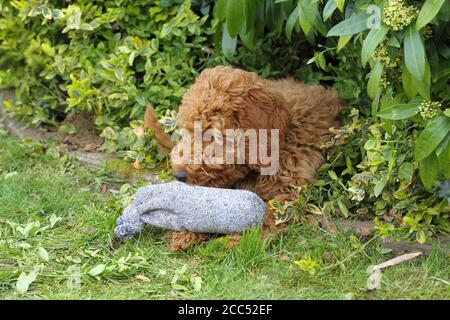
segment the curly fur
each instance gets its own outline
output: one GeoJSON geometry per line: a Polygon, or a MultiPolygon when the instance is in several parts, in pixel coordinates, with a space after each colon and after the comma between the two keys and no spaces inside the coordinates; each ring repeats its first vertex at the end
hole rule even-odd
{"type": "MultiPolygon", "coordinates": [[[[276,199],[282,201],[292,199],[291,186],[308,184],[314,180],[316,170],[325,160],[321,146],[331,138],[329,128],[339,126],[338,114],[343,104],[335,92],[322,86],[299,83],[291,79],[277,80],[266,80],[259,77],[254,73],[234,68],[221,66],[204,70],[184,96],[177,117],[177,126],[193,133],[195,121],[202,121],[203,130],[215,128],[225,134],[225,129],[279,129],[280,144],[279,167],[275,175],[258,175],[264,164],[191,164],[183,165],[172,163],[174,171],[183,170],[188,172],[187,183],[216,187],[248,189],[256,193],[264,200],[276,199]]],[[[155,139],[167,150],[173,146],[170,139],[158,125],[153,109],[149,106],[144,123],[155,132],[155,139]]],[[[184,232],[173,236],[172,250],[184,250],[192,243],[203,241],[205,237],[184,232]]],[[[180,153],[181,145],[173,147],[172,153],[180,153]]],[[[265,224],[268,229],[274,230],[274,222],[265,224]]]]}

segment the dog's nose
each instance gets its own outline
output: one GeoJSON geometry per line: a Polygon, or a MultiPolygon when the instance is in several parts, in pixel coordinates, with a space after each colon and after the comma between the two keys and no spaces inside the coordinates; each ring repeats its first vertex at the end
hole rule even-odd
{"type": "Polygon", "coordinates": [[[174,174],[175,179],[180,180],[178,181],[185,182],[187,179],[187,172],[185,171],[175,171],[174,174]]]}

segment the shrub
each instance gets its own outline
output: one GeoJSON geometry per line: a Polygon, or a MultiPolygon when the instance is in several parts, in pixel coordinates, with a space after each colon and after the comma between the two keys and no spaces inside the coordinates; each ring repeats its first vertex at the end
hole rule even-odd
{"type": "Polygon", "coordinates": [[[67,115],[85,110],[91,112],[96,125],[105,139],[104,150],[117,153],[133,163],[135,167],[152,167],[164,160],[151,138],[151,133],[142,131],[142,116],[147,100],[155,105],[168,132],[176,133],[173,124],[174,113],[186,87],[203,68],[220,64],[230,64],[256,72],[263,77],[284,77],[289,75],[306,82],[332,85],[347,102],[341,128],[335,131],[335,139],[327,146],[329,162],[320,169],[316,183],[298,190],[298,200],[284,205],[272,203],[280,212],[279,220],[288,219],[292,214],[306,211],[347,216],[374,216],[398,227],[376,223],[383,235],[395,230],[406,237],[413,236],[420,242],[437,230],[449,231],[448,183],[450,172],[449,49],[445,40],[449,32],[450,4],[443,0],[408,1],[400,0],[242,0],[195,1],[165,0],[151,2],[122,0],[92,1],[77,0],[63,6],[59,1],[0,0],[1,11],[0,18],[0,86],[16,86],[18,101],[6,106],[15,113],[33,122],[57,126],[67,115]]]}
{"type": "MultiPolygon", "coordinates": [[[[109,138],[114,126],[126,127],[129,121],[141,120],[147,101],[153,104],[161,114],[176,108],[187,84],[192,82],[208,55],[202,49],[208,37],[208,31],[205,27],[206,15],[202,18],[192,11],[190,0],[181,5],[165,7],[158,1],[78,1],[61,8],[61,1],[29,1],[25,0],[7,1],[1,2],[0,34],[2,56],[0,63],[4,67],[0,74],[0,86],[15,86],[17,103],[6,103],[8,109],[36,124],[47,124],[55,126],[68,115],[85,110],[92,113],[94,122],[98,129],[105,129],[104,137],[109,138]]],[[[131,152],[133,161],[144,159],[139,153],[131,152]]],[[[135,142],[129,140],[130,144],[121,147],[133,149],[135,142]]],[[[154,148],[150,148],[149,152],[154,154],[154,148]]]]}
{"type": "Polygon", "coordinates": [[[219,0],[215,9],[215,17],[219,22],[215,30],[221,34],[222,52],[231,60],[237,59],[242,48],[252,49],[261,38],[285,38],[289,41],[296,35],[307,41],[314,50],[306,63],[315,65],[314,78],[322,82],[332,79],[334,87],[353,109],[344,120],[344,126],[336,132],[335,144],[329,151],[329,163],[321,168],[318,179],[313,185],[301,190],[297,201],[278,207],[281,220],[287,219],[295,212],[331,213],[347,217],[349,214],[366,216],[375,214],[387,222],[405,223],[399,230],[403,234],[415,236],[420,243],[433,231],[432,225],[438,225],[441,230],[449,231],[448,219],[450,210],[447,199],[440,198],[433,191],[438,184],[442,194],[448,194],[442,189],[449,185],[436,182],[450,179],[450,122],[448,105],[449,83],[448,47],[445,40],[449,32],[450,4],[444,0],[432,0],[409,2],[402,0],[370,1],[345,1],[341,0],[313,1],[299,0],[273,1],[219,0]]]}

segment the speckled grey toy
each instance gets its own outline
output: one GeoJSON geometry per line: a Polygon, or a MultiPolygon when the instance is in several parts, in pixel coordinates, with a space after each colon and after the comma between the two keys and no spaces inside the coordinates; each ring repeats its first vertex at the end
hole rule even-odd
{"type": "Polygon", "coordinates": [[[255,194],[245,190],[223,189],[198,186],[192,186],[179,182],[172,182],[164,184],[147,186],[138,189],[134,202],[126,208],[123,213],[118,219],[115,231],[118,238],[128,238],[139,232],[147,225],[152,225],[160,228],[179,231],[189,231],[201,233],[210,233],[231,234],[241,232],[246,229],[261,224],[263,220],[266,208],[264,201],[255,194]]]}

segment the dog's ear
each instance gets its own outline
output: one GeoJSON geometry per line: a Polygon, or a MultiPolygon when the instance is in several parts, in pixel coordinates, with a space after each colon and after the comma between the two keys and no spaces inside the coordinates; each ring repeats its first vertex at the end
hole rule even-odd
{"type": "Polygon", "coordinates": [[[262,174],[273,174],[274,170],[278,167],[279,152],[285,140],[286,130],[291,118],[286,106],[286,101],[282,95],[268,86],[269,82],[259,79],[247,92],[245,96],[246,103],[244,108],[239,111],[237,118],[240,119],[238,126],[244,130],[255,129],[258,135],[258,144],[257,149],[250,150],[251,144],[246,138],[246,164],[252,170],[262,174]],[[255,162],[248,152],[252,152],[255,157],[257,152],[257,159],[255,162]],[[269,162],[261,160],[262,154],[269,159],[269,162]],[[267,135],[260,131],[260,129],[267,129],[267,135]],[[278,130],[275,135],[273,129],[278,130]],[[267,140],[260,140],[265,136],[267,140]],[[267,168],[275,168],[269,170],[267,168]]]}
{"type": "Polygon", "coordinates": [[[290,120],[290,115],[286,108],[286,102],[283,96],[266,85],[267,81],[259,79],[256,84],[248,89],[245,96],[245,105],[239,112],[238,119],[242,119],[239,124],[242,128],[247,129],[275,129],[279,130],[280,139],[284,140],[287,126],[290,120]]]}

